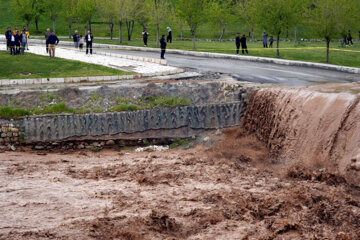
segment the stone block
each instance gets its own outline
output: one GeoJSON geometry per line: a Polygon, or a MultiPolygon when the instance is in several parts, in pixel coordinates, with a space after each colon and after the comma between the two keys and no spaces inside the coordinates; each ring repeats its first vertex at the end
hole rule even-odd
{"type": "Polygon", "coordinates": [[[6,86],[10,85],[10,80],[8,79],[4,79],[2,80],[1,81],[1,86],[6,86]]]}
{"type": "Polygon", "coordinates": [[[42,81],[42,79],[33,79],[34,81],[35,86],[36,85],[40,85],[42,81]]]}
{"type": "Polygon", "coordinates": [[[84,82],[88,81],[88,77],[80,77],[80,82],[84,82]]]}
{"type": "Polygon", "coordinates": [[[63,79],[64,83],[72,83],[73,82],[72,78],[65,78],[63,79]]]}
{"type": "Polygon", "coordinates": [[[104,81],[111,81],[112,80],[112,76],[104,76],[104,81]]]}
{"type": "Polygon", "coordinates": [[[26,84],[26,85],[30,85],[34,84],[34,79],[27,79],[25,80],[26,84]]]}
{"type": "Polygon", "coordinates": [[[72,82],[75,83],[80,83],[81,82],[81,78],[79,77],[74,77],[73,79],[72,77],[72,82]]]}
{"type": "Polygon", "coordinates": [[[111,76],[111,80],[119,80],[119,76],[115,75],[113,76],[111,76]]]}
{"type": "Polygon", "coordinates": [[[16,85],[17,85],[17,80],[16,79],[12,79],[12,81],[11,79],[9,85],[13,85],[11,86],[16,85]]]}
{"type": "Polygon", "coordinates": [[[17,85],[25,85],[26,83],[26,79],[18,79],[17,81],[17,85]]]}
{"type": "Polygon", "coordinates": [[[97,81],[97,77],[88,77],[88,81],[97,81]]]}
{"type": "Polygon", "coordinates": [[[41,84],[48,84],[50,81],[50,79],[46,78],[42,78],[41,80],[41,84]]]}

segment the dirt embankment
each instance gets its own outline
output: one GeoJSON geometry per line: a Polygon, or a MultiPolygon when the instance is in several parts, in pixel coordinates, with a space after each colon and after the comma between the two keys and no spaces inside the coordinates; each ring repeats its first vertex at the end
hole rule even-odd
{"type": "Polygon", "coordinates": [[[360,163],[360,95],[321,93],[313,91],[285,89],[261,89],[254,91],[251,95],[244,122],[244,127],[248,132],[253,133],[263,142],[267,144],[271,156],[280,162],[289,165],[296,163],[301,163],[308,167],[325,167],[332,170],[336,170],[345,175],[355,184],[359,185],[359,172],[355,169],[360,163]]]}

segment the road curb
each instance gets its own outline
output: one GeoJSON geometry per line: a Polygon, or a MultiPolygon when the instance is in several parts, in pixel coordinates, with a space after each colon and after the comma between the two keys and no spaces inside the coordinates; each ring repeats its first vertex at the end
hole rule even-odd
{"type": "Polygon", "coordinates": [[[131,80],[149,77],[154,77],[171,75],[186,72],[182,69],[176,69],[176,70],[157,73],[142,74],[126,75],[102,76],[78,77],[54,78],[45,78],[23,79],[0,79],[0,87],[7,86],[32,85],[38,85],[61,84],[77,83],[86,82],[105,82],[110,81],[127,80],[131,80]]]}

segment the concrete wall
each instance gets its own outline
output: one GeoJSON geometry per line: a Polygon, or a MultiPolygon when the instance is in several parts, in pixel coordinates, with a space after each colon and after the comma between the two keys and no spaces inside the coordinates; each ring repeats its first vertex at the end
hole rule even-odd
{"type": "Polygon", "coordinates": [[[76,115],[66,115],[31,117],[23,119],[22,127],[25,135],[24,139],[26,143],[46,142],[53,142],[69,140],[120,139],[128,138],[129,139],[135,138],[180,137],[190,137],[200,131],[223,128],[240,125],[240,121],[246,109],[246,103],[242,101],[240,102],[214,105],[200,106],[192,106],[158,109],[152,109],[133,112],[123,112],[76,115]]]}

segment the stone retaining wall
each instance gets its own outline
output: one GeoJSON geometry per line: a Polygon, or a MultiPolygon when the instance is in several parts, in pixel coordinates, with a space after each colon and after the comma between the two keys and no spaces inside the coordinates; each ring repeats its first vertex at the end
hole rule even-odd
{"type": "MultiPolygon", "coordinates": [[[[240,125],[240,121],[244,114],[246,107],[246,101],[242,101],[233,103],[199,106],[189,106],[170,108],[152,109],[130,112],[117,112],[94,114],[85,114],[46,116],[29,117],[20,120],[18,125],[20,129],[24,129],[24,140],[25,144],[47,142],[58,142],[70,140],[89,140],[122,139],[167,138],[183,138],[192,137],[202,131],[225,128],[240,125]]],[[[12,140],[16,140],[14,133],[19,131],[14,129],[11,133],[12,140]]],[[[14,123],[11,120],[6,122],[4,126],[9,126],[14,123]]],[[[5,132],[10,134],[10,131],[6,130],[5,132]]]]}
{"type": "Polygon", "coordinates": [[[0,151],[2,148],[2,146],[11,146],[20,144],[24,139],[24,132],[20,130],[18,126],[13,123],[0,123],[0,151]]]}

